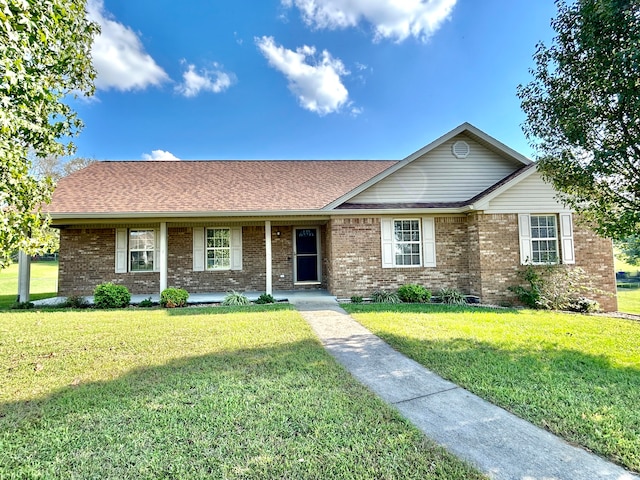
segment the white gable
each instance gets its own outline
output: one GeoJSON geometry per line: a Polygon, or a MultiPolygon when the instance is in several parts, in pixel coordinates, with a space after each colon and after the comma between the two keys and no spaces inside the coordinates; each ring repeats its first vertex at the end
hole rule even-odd
{"type": "Polygon", "coordinates": [[[465,134],[459,134],[434,148],[347,201],[353,203],[409,203],[450,202],[467,200],[482,192],[522,166],[523,164],[487,148],[465,134]],[[458,158],[452,151],[453,145],[458,141],[465,141],[469,147],[469,154],[464,158],[458,158]]]}
{"type": "MultiPolygon", "coordinates": [[[[557,193],[549,183],[543,181],[539,173],[534,172],[507,190],[501,193],[489,201],[483,209],[486,213],[521,213],[525,212],[550,213],[569,211],[569,208],[565,206],[556,199],[557,193]]],[[[479,204],[478,208],[483,208],[479,204]]]]}

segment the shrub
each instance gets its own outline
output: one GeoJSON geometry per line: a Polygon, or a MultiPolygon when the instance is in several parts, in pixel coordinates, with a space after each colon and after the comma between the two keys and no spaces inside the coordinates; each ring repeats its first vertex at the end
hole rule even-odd
{"type": "Polygon", "coordinates": [[[130,293],[126,287],[122,285],[117,285],[110,282],[109,282],[98,285],[94,290],[94,303],[96,307],[104,309],[113,308],[123,308],[129,305],[131,298],[130,293]]]}
{"type": "Polygon", "coordinates": [[[186,306],[189,295],[187,291],[183,289],[179,288],[170,287],[165,289],[161,292],[160,299],[160,303],[162,307],[167,308],[171,308],[182,307],[186,306]]]}
{"type": "Polygon", "coordinates": [[[138,307],[147,308],[152,307],[154,304],[150,297],[146,299],[145,299],[138,303],[138,307]]]}
{"type": "Polygon", "coordinates": [[[411,303],[424,303],[429,301],[431,297],[431,292],[424,287],[420,285],[414,284],[405,284],[400,287],[397,292],[398,296],[402,302],[411,303]]]}
{"type": "Polygon", "coordinates": [[[442,288],[439,292],[439,296],[442,302],[442,303],[454,305],[462,305],[466,304],[466,296],[456,288],[442,288]]]}
{"type": "Polygon", "coordinates": [[[578,267],[572,268],[556,265],[535,267],[529,264],[519,275],[530,285],[528,287],[518,286],[509,287],[525,305],[533,308],[554,310],[593,311],[599,307],[598,303],[583,296],[585,292],[600,292],[591,286],[584,270],[578,267]]]}
{"type": "Polygon", "coordinates": [[[401,301],[397,294],[394,292],[390,292],[383,290],[377,290],[372,293],[371,297],[372,303],[400,303],[401,301]]]}
{"type": "Polygon", "coordinates": [[[60,305],[64,308],[76,308],[76,309],[89,307],[90,305],[86,298],[80,295],[71,295],[66,298],[66,300],[60,305]]]}
{"type": "Polygon", "coordinates": [[[235,291],[231,291],[225,296],[223,300],[222,305],[227,306],[239,306],[250,305],[249,299],[243,294],[235,291]]]}
{"type": "Polygon", "coordinates": [[[267,304],[276,303],[276,300],[271,294],[263,293],[258,298],[255,302],[257,304],[267,304]]]}
{"type": "Polygon", "coordinates": [[[363,302],[363,297],[361,296],[351,296],[350,301],[351,299],[351,303],[358,304],[359,304],[363,302]]]}

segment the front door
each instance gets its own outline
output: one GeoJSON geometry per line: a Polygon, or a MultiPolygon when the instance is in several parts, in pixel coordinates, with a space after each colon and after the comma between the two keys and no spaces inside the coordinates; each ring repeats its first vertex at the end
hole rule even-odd
{"type": "Polygon", "coordinates": [[[295,283],[320,283],[320,269],[319,240],[318,229],[314,227],[306,228],[294,228],[294,254],[295,260],[294,267],[295,283]]]}

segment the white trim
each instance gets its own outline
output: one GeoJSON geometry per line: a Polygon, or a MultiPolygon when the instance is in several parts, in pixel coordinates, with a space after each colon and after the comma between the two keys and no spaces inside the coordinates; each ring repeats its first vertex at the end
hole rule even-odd
{"type": "Polygon", "coordinates": [[[159,288],[161,292],[168,287],[168,231],[166,222],[161,222],[159,231],[158,266],[160,273],[159,288]]]}
{"type": "Polygon", "coordinates": [[[128,228],[118,228],[115,232],[115,273],[126,273],[128,270],[128,228]]]}
{"type": "Polygon", "coordinates": [[[531,264],[532,262],[531,230],[530,223],[530,214],[519,214],[518,217],[520,250],[520,262],[522,265],[531,264]]]}
{"type": "Polygon", "coordinates": [[[266,294],[270,295],[273,293],[272,290],[272,241],[271,237],[272,233],[271,228],[271,221],[267,220],[265,223],[265,245],[266,267],[266,284],[265,286],[266,294]]]}
{"type": "Polygon", "coordinates": [[[205,258],[206,254],[205,249],[204,235],[205,229],[202,227],[193,227],[193,271],[205,271],[205,258]]]}
{"type": "Polygon", "coordinates": [[[565,264],[576,264],[574,248],[573,225],[571,213],[560,213],[559,216],[562,261],[565,264]]]}
{"type": "Polygon", "coordinates": [[[436,267],[436,250],[435,227],[435,219],[432,217],[422,217],[422,229],[423,267],[436,267]]]}

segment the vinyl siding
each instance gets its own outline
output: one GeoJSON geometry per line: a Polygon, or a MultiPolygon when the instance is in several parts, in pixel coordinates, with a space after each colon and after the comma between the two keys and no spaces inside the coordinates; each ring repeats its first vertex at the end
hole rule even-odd
{"type": "Polygon", "coordinates": [[[390,203],[413,202],[443,202],[468,200],[510,174],[523,165],[503,157],[481,145],[462,133],[410,163],[351,199],[349,203],[390,203]],[[459,140],[465,140],[470,145],[470,153],[466,158],[458,159],[452,154],[452,145],[459,140]]]}
{"type": "Polygon", "coordinates": [[[490,201],[489,205],[484,209],[485,213],[495,214],[506,213],[527,213],[531,212],[540,213],[554,213],[564,211],[569,211],[569,209],[555,199],[556,192],[551,185],[543,181],[539,173],[533,173],[528,177],[490,201]]]}

